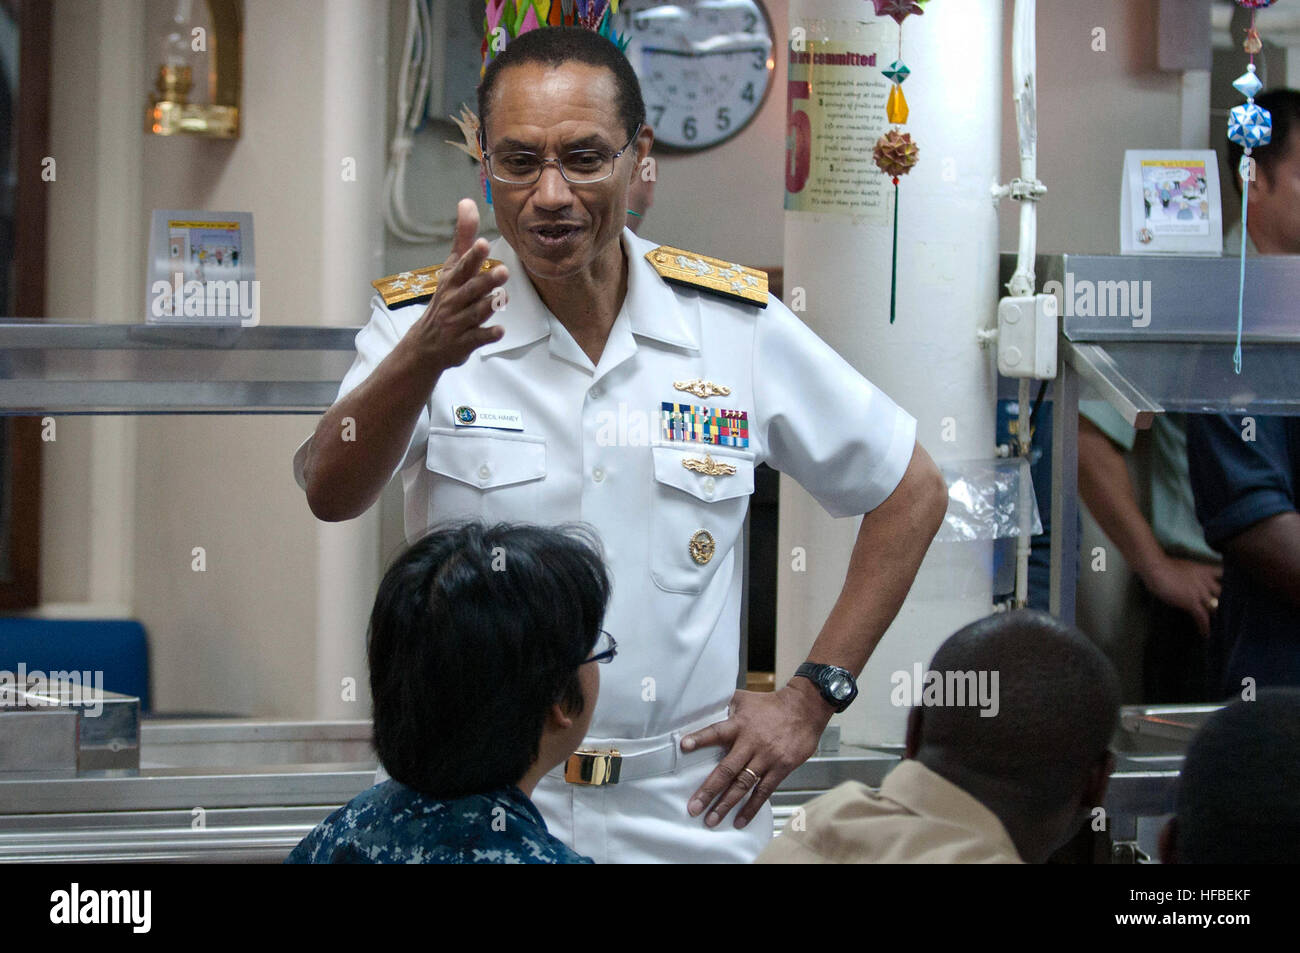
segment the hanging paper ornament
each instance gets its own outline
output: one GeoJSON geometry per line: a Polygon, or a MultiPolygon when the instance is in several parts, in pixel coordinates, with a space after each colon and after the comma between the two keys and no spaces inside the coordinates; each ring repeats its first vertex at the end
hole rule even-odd
{"type": "Polygon", "coordinates": [[[1245,275],[1248,234],[1248,203],[1250,184],[1254,177],[1253,149],[1269,144],[1272,136],[1272,120],[1269,111],[1256,105],[1253,98],[1264,88],[1259,79],[1253,57],[1262,50],[1262,42],[1256,29],[1255,12],[1272,4],[1273,0],[1236,0],[1238,5],[1251,10],[1251,20],[1243,47],[1250,58],[1246,73],[1234,80],[1233,85],[1248,101],[1230,110],[1227,137],[1244,148],[1237,172],[1242,179],[1241,240],[1239,274],[1239,286],[1236,343],[1233,359],[1235,373],[1241,374],[1245,275]]]}
{"type": "Polygon", "coordinates": [[[878,140],[873,151],[874,162],[885,174],[894,178],[894,184],[897,185],[897,177],[905,175],[917,164],[919,151],[909,134],[891,130],[878,140]]]}
{"type": "Polygon", "coordinates": [[[914,13],[920,15],[924,13],[918,0],[873,0],[876,16],[891,16],[900,26],[907,16],[914,13]]]}
{"type": "Polygon", "coordinates": [[[1261,91],[1263,84],[1258,78],[1252,64],[1246,73],[1234,80],[1232,85],[1244,96],[1251,100],[1261,91]]]}
{"type": "Polygon", "coordinates": [[[895,60],[888,69],[882,71],[883,75],[890,79],[893,83],[901,85],[910,75],[910,69],[899,60],[895,60]]]}
{"type": "Polygon", "coordinates": [[[1269,143],[1271,139],[1271,114],[1266,110],[1250,102],[1230,109],[1228,138],[1244,147],[1247,151],[1269,143]]]}
{"type": "Polygon", "coordinates": [[[556,26],[578,26],[602,35],[618,46],[625,54],[631,37],[618,34],[613,27],[613,17],[618,14],[620,0],[485,0],[484,38],[481,48],[483,59],[482,72],[495,56],[513,39],[532,30],[556,26]],[[505,32],[505,43],[497,42],[499,28],[505,32]]]}
{"type": "Polygon", "coordinates": [[[909,114],[909,109],[900,84],[892,87],[888,97],[886,110],[889,121],[896,124],[906,124],[909,114]]]}
{"type": "MultiPolygon", "coordinates": [[[[917,164],[918,150],[910,135],[894,128],[878,139],[873,150],[873,161],[884,173],[890,176],[895,189],[894,201],[893,241],[891,270],[890,324],[894,323],[896,316],[897,292],[899,177],[908,173],[917,164]]],[[[899,31],[899,56],[881,73],[893,83],[886,99],[886,118],[896,127],[907,123],[911,111],[901,86],[912,71],[902,62],[902,23],[910,14],[923,14],[922,5],[929,0],[873,0],[876,16],[890,16],[897,22],[899,31]]]]}

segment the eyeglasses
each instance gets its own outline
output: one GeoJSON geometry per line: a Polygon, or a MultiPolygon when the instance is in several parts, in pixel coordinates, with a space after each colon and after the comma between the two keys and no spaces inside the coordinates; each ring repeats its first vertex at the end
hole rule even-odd
{"type": "Polygon", "coordinates": [[[607,664],[617,655],[617,644],[614,638],[606,631],[602,629],[595,644],[592,655],[582,663],[593,662],[607,664]]]}
{"type": "Polygon", "coordinates": [[[555,163],[565,181],[574,185],[591,185],[605,180],[613,175],[616,161],[632,146],[643,124],[638,122],[637,129],[622,149],[612,154],[600,149],[587,149],[571,151],[560,158],[544,158],[532,152],[518,151],[491,153],[484,152],[483,161],[491,177],[505,185],[530,185],[538,182],[545,165],[555,163]]]}

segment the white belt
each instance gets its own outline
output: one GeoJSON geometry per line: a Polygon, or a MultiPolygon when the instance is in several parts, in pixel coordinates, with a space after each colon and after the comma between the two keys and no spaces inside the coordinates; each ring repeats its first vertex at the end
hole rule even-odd
{"type": "Polygon", "coordinates": [[[728,711],[724,710],[711,716],[694,721],[663,735],[633,739],[589,738],[566,762],[547,773],[551,777],[577,784],[594,785],[612,784],[670,774],[682,767],[711,760],[719,760],[723,753],[721,746],[700,747],[690,752],[681,752],[680,740],[688,734],[727,718],[728,711]]]}

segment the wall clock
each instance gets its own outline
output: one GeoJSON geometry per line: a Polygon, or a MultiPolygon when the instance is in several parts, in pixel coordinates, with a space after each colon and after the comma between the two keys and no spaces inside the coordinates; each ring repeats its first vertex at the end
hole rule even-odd
{"type": "Polygon", "coordinates": [[[761,0],[622,0],[613,25],[618,32],[629,39],[627,54],[641,83],[649,123],[654,127],[656,145],[689,152],[722,144],[745,127],[759,111],[772,85],[775,68],[773,27],[761,0]]]}

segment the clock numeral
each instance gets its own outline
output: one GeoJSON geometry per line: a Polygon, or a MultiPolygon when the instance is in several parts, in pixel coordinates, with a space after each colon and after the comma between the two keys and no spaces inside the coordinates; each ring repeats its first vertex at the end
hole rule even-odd
{"type": "Polygon", "coordinates": [[[654,111],[655,115],[653,125],[658,126],[661,122],[666,107],[661,105],[657,105],[649,107],[654,111]]]}
{"type": "Polygon", "coordinates": [[[742,90],[741,98],[750,103],[755,101],[754,83],[750,82],[745,85],[743,92],[742,90]]]}
{"type": "Polygon", "coordinates": [[[729,115],[729,107],[724,106],[719,108],[716,122],[718,131],[724,131],[732,125],[729,115]]]}
{"type": "Polygon", "coordinates": [[[756,14],[752,11],[745,11],[744,15],[746,18],[746,24],[743,28],[743,32],[750,33],[754,31],[758,18],[756,14]]]}
{"type": "Polygon", "coordinates": [[[753,67],[756,69],[760,69],[765,70],[767,66],[767,54],[761,50],[757,50],[753,52],[756,58],[753,67]]]}
{"type": "Polygon", "coordinates": [[[697,138],[697,130],[694,116],[687,116],[683,123],[682,130],[682,135],[686,140],[691,141],[697,138]]]}

